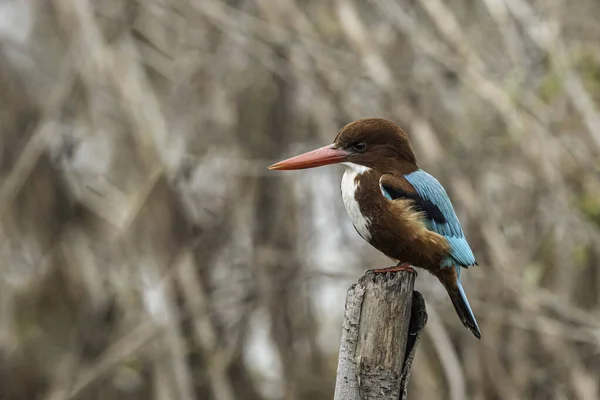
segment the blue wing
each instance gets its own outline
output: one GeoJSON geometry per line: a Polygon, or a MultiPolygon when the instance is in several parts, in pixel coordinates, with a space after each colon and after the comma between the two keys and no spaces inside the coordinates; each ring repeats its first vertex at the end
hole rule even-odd
{"type": "Polygon", "coordinates": [[[404,176],[404,177],[414,188],[419,197],[424,201],[436,207],[440,211],[444,218],[432,218],[427,214],[426,224],[429,229],[445,237],[451,246],[451,255],[444,261],[442,266],[448,267],[457,264],[464,267],[475,265],[476,261],[472,251],[465,237],[461,226],[446,191],[436,178],[422,170],[418,170],[404,176]]]}

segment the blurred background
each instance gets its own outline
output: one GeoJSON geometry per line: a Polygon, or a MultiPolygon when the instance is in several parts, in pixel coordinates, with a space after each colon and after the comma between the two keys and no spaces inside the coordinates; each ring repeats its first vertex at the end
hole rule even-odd
{"type": "Polygon", "coordinates": [[[325,399],[332,398],[346,291],[367,269],[392,265],[358,237],[343,209],[340,193],[341,166],[289,172],[266,171],[268,164],[331,142],[342,125],[362,117],[383,117],[397,122],[409,133],[421,167],[438,177],[449,192],[480,265],[464,273],[465,286],[484,336],[479,342],[463,328],[440,284],[423,272],[416,284],[426,299],[429,319],[411,374],[410,399],[599,399],[600,383],[600,5],[596,0],[331,0],[102,0],[0,0],[0,399],[212,399],[216,400],[325,399]]]}

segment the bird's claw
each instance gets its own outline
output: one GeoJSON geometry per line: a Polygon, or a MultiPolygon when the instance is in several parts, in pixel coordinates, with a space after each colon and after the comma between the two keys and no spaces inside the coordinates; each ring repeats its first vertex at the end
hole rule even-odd
{"type": "Polygon", "coordinates": [[[372,269],[367,272],[371,272],[375,274],[381,274],[389,272],[395,272],[406,271],[418,275],[418,273],[413,269],[409,263],[399,263],[398,265],[391,267],[384,268],[380,269],[372,269]]]}

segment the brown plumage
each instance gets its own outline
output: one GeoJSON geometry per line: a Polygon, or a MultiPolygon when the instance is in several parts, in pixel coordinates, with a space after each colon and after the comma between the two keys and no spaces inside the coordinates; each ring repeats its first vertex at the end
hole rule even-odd
{"type": "Polygon", "coordinates": [[[450,249],[446,240],[440,235],[427,229],[419,212],[414,209],[413,202],[407,199],[390,201],[383,196],[373,196],[373,193],[380,193],[380,180],[393,184],[409,192],[416,193],[415,188],[402,176],[419,169],[407,134],[396,124],[385,119],[372,118],[357,120],[343,127],[334,139],[334,146],[341,149],[349,148],[358,143],[368,142],[368,151],[356,152],[348,157],[345,161],[365,166],[372,169],[356,177],[357,183],[356,198],[362,214],[371,221],[370,230],[372,234],[369,243],[388,257],[401,262],[406,262],[431,271],[439,269],[440,261],[449,254],[450,249]]]}
{"type": "Polygon", "coordinates": [[[377,118],[360,119],[344,126],[334,139],[334,146],[340,149],[346,149],[357,143],[369,142],[368,152],[351,154],[346,161],[351,162],[373,168],[382,173],[398,174],[406,174],[418,169],[415,156],[406,133],[396,124],[388,120],[377,118]]]}
{"type": "Polygon", "coordinates": [[[358,233],[375,248],[399,263],[393,270],[409,269],[405,266],[410,264],[427,270],[437,277],[446,289],[463,324],[479,338],[480,332],[460,281],[460,270],[476,264],[474,256],[465,238],[448,196],[442,186],[434,177],[419,169],[407,135],[398,125],[385,119],[371,118],[354,121],[342,128],[331,145],[294,157],[271,166],[270,169],[302,169],[343,162],[347,169],[342,180],[342,195],[346,209],[358,233]]]}
{"type": "MultiPolygon", "coordinates": [[[[440,235],[426,228],[421,212],[415,210],[413,202],[408,199],[400,199],[392,201],[387,200],[383,195],[373,196],[374,192],[380,192],[379,182],[381,178],[394,175],[383,174],[377,170],[373,169],[357,177],[358,182],[355,196],[362,214],[371,221],[370,229],[372,237],[367,241],[377,249],[387,256],[399,262],[408,262],[413,265],[432,271],[439,269],[441,260],[449,255],[450,248],[446,240],[440,235]]],[[[416,191],[404,178],[393,176],[399,181],[404,181],[409,190],[416,191]]]]}

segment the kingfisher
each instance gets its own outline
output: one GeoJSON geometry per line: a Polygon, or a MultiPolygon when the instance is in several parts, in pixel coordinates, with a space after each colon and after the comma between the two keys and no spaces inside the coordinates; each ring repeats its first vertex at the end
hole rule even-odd
{"type": "Polygon", "coordinates": [[[394,122],[379,118],[365,118],[349,123],[340,130],[332,144],[279,162],[267,168],[273,170],[293,170],[311,168],[340,163],[346,168],[341,183],[342,200],[357,233],[372,246],[397,263],[394,267],[371,270],[375,273],[406,271],[416,273],[412,266],[416,266],[430,272],[443,284],[462,323],[479,339],[482,335],[461,283],[461,270],[478,264],[465,236],[448,194],[436,178],[419,168],[407,134],[394,122]]]}

